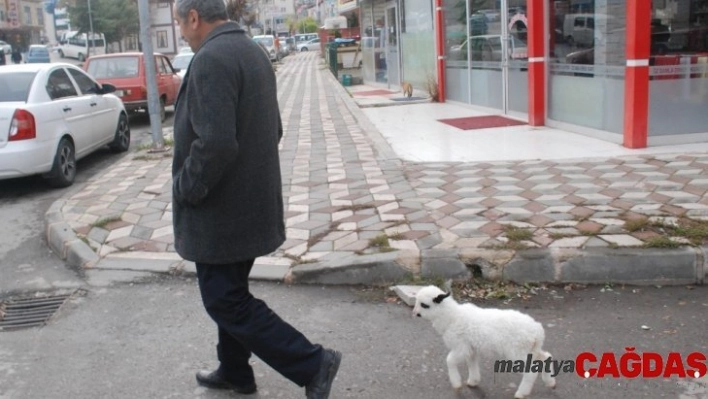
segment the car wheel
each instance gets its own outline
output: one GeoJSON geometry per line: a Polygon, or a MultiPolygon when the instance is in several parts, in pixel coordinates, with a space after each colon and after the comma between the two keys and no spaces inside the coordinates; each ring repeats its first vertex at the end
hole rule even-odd
{"type": "Polygon", "coordinates": [[[62,50],[58,50],[58,55],[59,53],[60,58],[65,58],[64,54],[62,50]]]}
{"type": "Polygon", "coordinates": [[[85,57],[84,54],[80,53],[79,52],[77,59],[78,57],[78,61],[83,62],[85,61],[85,57]]]}
{"type": "Polygon", "coordinates": [[[129,149],[130,141],[130,129],[127,116],[121,113],[120,115],[113,142],[109,145],[110,149],[114,152],[124,152],[129,149]]]}
{"type": "Polygon", "coordinates": [[[306,47],[302,47],[301,49],[301,53],[302,52],[308,51],[308,48],[306,47]]]}
{"type": "Polygon", "coordinates": [[[59,188],[72,185],[76,174],[76,164],[74,147],[70,140],[66,138],[62,138],[58,146],[55,156],[52,169],[48,177],[48,181],[51,186],[59,188]]]}
{"type": "Polygon", "coordinates": [[[161,122],[165,122],[166,118],[166,112],[165,107],[166,107],[165,103],[165,99],[164,97],[160,97],[160,116],[161,122]]]}

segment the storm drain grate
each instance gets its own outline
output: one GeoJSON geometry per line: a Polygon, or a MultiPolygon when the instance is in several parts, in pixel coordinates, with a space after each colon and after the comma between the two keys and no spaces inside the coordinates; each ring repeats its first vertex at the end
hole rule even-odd
{"type": "Polygon", "coordinates": [[[39,297],[12,298],[0,302],[0,331],[7,331],[35,327],[44,325],[49,319],[64,303],[67,299],[71,297],[71,294],[39,297]]]}

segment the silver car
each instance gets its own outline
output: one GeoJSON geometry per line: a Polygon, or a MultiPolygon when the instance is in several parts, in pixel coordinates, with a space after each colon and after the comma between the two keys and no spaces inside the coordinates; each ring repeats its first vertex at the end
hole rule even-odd
{"type": "Polygon", "coordinates": [[[4,41],[0,41],[0,49],[2,49],[5,55],[8,55],[12,53],[12,46],[6,42],[4,41]]]}

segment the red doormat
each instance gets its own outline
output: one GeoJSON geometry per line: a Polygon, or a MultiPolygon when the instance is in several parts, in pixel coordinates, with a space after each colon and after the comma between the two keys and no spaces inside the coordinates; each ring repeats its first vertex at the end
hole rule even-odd
{"type": "Polygon", "coordinates": [[[469,130],[489,128],[506,127],[511,126],[526,125],[527,123],[497,115],[491,115],[489,116],[482,116],[446,119],[438,120],[441,122],[463,130],[469,130]]]}
{"type": "Polygon", "coordinates": [[[381,90],[360,91],[352,93],[356,96],[369,96],[384,95],[388,95],[396,93],[392,91],[380,89],[381,90]]]}

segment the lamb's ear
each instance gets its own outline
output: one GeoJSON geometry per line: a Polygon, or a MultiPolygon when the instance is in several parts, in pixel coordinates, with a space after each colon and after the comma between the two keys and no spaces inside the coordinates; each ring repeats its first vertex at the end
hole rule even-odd
{"type": "Polygon", "coordinates": [[[438,304],[440,303],[446,298],[450,296],[450,293],[446,293],[448,294],[441,294],[437,296],[437,297],[433,299],[433,302],[438,304]]]}

